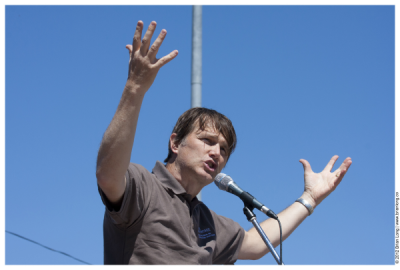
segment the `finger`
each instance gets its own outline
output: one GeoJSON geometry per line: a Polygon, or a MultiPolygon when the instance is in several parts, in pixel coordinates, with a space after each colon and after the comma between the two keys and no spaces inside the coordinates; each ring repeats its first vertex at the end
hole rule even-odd
{"type": "Polygon", "coordinates": [[[164,65],[171,61],[173,59],[178,55],[178,51],[176,50],[174,50],[174,51],[167,55],[157,60],[158,61],[154,64],[157,68],[161,68],[164,65]]]}
{"type": "Polygon", "coordinates": [[[154,21],[152,21],[147,30],[143,38],[141,48],[140,46],[140,51],[143,56],[144,56],[147,54],[150,44],[151,39],[156,27],[156,22],[154,21]]]}
{"type": "Polygon", "coordinates": [[[305,173],[311,173],[313,172],[311,168],[311,166],[307,160],[301,159],[300,158],[299,162],[302,163],[304,170],[305,173]]]}
{"type": "Polygon", "coordinates": [[[156,59],[155,58],[160,47],[167,33],[165,29],[163,29],[153,44],[150,48],[147,54],[150,60],[156,59]]]}
{"type": "Polygon", "coordinates": [[[142,21],[138,21],[136,28],[135,34],[134,35],[132,45],[132,51],[138,51],[141,46],[141,39],[143,26],[143,22],[142,21]]]}
{"type": "Polygon", "coordinates": [[[351,165],[352,163],[352,161],[350,157],[349,157],[344,160],[344,161],[341,165],[334,173],[337,177],[344,176],[345,172],[347,172],[347,171],[351,165]]]}
{"type": "Polygon", "coordinates": [[[130,70],[130,66],[132,54],[132,45],[126,45],[127,50],[128,48],[129,56],[129,63],[128,74],[128,78],[129,76],[130,70]]]}
{"type": "Polygon", "coordinates": [[[131,57],[132,52],[133,48],[132,50],[133,46],[128,44],[129,45],[126,45],[127,50],[128,48],[130,59],[131,57]]]}
{"type": "Polygon", "coordinates": [[[347,171],[351,165],[352,163],[352,161],[350,157],[349,157],[345,159],[341,165],[338,170],[341,171],[347,171]]]}
{"type": "Polygon", "coordinates": [[[340,156],[337,155],[333,156],[324,169],[324,170],[328,170],[330,172],[332,169],[335,163],[339,157],[340,156]]]}

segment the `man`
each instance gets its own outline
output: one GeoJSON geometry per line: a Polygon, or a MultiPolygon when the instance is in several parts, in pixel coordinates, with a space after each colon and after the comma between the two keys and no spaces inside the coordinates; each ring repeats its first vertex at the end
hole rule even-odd
{"type": "MultiPolygon", "coordinates": [[[[203,187],[211,183],[216,175],[223,169],[236,145],[236,135],[230,120],[218,112],[202,108],[190,109],[180,117],[169,139],[169,151],[165,166],[157,161],[152,174],[138,164],[131,164],[130,159],[140,108],[145,94],[152,84],[160,68],[176,57],[179,51],[174,51],[158,60],[155,56],[166,35],[163,29],[151,47],[150,41],[157,24],[152,21],[141,41],[143,22],[138,21],[132,45],[127,45],[130,55],[129,72],[128,79],[115,115],[105,133],[98,154],[96,177],[100,193],[106,208],[104,220],[104,264],[232,264],[238,259],[257,259],[270,252],[254,228],[246,232],[236,222],[216,214],[195,198],[203,187]]],[[[315,174],[306,160],[300,160],[304,168],[305,190],[299,199],[278,215],[283,227],[283,239],[287,238],[300,223],[337,187],[352,163],[348,157],[336,171],[330,172],[339,156],[334,156],[321,173],[315,174]]],[[[268,219],[260,224],[275,248],[279,243],[279,228],[275,220],[268,219]]]]}

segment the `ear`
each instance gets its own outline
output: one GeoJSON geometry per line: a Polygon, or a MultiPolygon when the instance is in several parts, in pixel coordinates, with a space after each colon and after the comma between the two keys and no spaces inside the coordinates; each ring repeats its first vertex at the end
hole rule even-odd
{"type": "Polygon", "coordinates": [[[176,133],[172,133],[170,137],[170,147],[173,153],[177,154],[179,145],[175,140],[177,135],[176,133]]]}

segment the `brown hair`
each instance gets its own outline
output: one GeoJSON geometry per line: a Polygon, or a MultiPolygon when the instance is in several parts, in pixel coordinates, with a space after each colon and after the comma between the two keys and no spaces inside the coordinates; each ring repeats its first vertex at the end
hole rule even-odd
{"type": "MultiPolygon", "coordinates": [[[[175,142],[179,144],[192,132],[193,132],[196,126],[198,126],[198,130],[204,130],[209,125],[213,126],[217,132],[223,135],[228,145],[228,159],[233,152],[236,146],[237,140],[235,131],[231,121],[224,115],[214,110],[201,107],[195,107],[184,112],[179,118],[172,132],[178,134],[175,138],[175,142]]],[[[167,163],[172,156],[173,154],[170,144],[168,141],[168,157],[163,161],[167,163]]]]}

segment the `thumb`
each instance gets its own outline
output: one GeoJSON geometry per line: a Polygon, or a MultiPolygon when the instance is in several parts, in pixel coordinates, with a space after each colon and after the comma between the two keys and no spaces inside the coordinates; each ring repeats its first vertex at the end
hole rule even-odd
{"type": "Polygon", "coordinates": [[[311,166],[307,160],[301,159],[300,158],[299,162],[302,163],[304,170],[305,173],[311,173],[312,171],[311,166]]]}
{"type": "Polygon", "coordinates": [[[131,57],[132,52],[133,48],[132,45],[128,45],[130,44],[126,45],[127,50],[128,49],[130,57],[131,57]]]}

